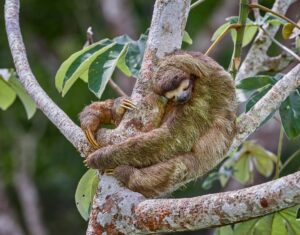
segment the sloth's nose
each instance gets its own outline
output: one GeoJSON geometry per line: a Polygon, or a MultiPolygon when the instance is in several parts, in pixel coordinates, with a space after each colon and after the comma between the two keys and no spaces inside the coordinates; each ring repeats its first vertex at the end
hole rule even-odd
{"type": "Polygon", "coordinates": [[[182,104],[188,101],[190,97],[190,94],[186,92],[187,93],[183,93],[176,97],[176,102],[180,103],[181,104],[182,104]]]}

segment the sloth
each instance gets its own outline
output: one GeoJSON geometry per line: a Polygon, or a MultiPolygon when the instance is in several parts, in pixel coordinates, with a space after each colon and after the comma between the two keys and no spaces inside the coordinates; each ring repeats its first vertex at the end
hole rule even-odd
{"type": "MultiPolygon", "coordinates": [[[[142,194],[146,197],[155,197],[162,196],[207,173],[222,161],[232,143],[234,137],[236,133],[236,101],[234,83],[229,73],[212,59],[198,52],[186,52],[180,51],[172,55],[165,57],[159,64],[153,75],[153,92],[167,99],[164,115],[158,128],[149,131],[127,139],[125,141],[98,149],[87,157],[86,163],[89,167],[102,170],[113,169],[111,173],[128,188],[142,194]]],[[[96,104],[92,104],[83,111],[89,115],[81,115],[81,123],[91,123],[83,126],[87,130],[92,125],[94,131],[100,121],[95,121],[98,114],[101,118],[101,111],[96,104]],[[90,121],[91,114],[92,112],[94,120],[90,121]]],[[[135,108],[130,100],[125,99],[125,108],[135,108]]]]}

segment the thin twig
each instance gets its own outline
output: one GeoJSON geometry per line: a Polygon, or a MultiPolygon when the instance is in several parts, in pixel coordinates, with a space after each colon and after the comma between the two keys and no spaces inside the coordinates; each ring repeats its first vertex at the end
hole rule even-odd
{"type": "Polygon", "coordinates": [[[274,11],[273,11],[270,9],[259,4],[246,4],[251,8],[258,8],[264,11],[272,14],[287,21],[288,22],[299,29],[300,29],[300,26],[295,22],[285,16],[278,13],[274,11]]]}
{"type": "Polygon", "coordinates": [[[108,81],[110,86],[121,96],[127,96],[127,94],[115,83],[112,79],[108,79],[110,80],[108,81]]]}
{"type": "Polygon", "coordinates": [[[235,78],[236,74],[241,62],[241,54],[243,41],[245,28],[248,15],[248,8],[246,4],[248,3],[248,0],[240,0],[240,6],[238,23],[240,26],[240,27],[237,31],[236,41],[235,42],[233,54],[230,67],[230,71],[234,78],[235,78]]]}
{"type": "Polygon", "coordinates": [[[292,160],[300,154],[300,149],[299,149],[295,152],[285,161],[280,170],[280,172],[284,172],[283,171],[289,164],[292,160]]]}
{"type": "Polygon", "coordinates": [[[93,34],[94,36],[91,25],[90,27],[88,27],[86,34],[87,40],[87,44],[90,45],[94,43],[94,41],[93,34]]]}
{"type": "MultiPolygon", "coordinates": [[[[259,9],[255,9],[257,8],[253,9],[255,19],[258,20],[260,18],[260,14],[259,9]]],[[[258,4],[258,0],[251,0],[251,4],[258,4]]]]}
{"type": "Polygon", "coordinates": [[[282,49],[291,55],[300,62],[300,56],[299,56],[294,52],[282,44],[273,37],[261,26],[260,25],[260,29],[264,30],[263,31],[271,40],[273,42],[282,49]]]}
{"type": "Polygon", "coordinates": [[[238,24],[231,24],[233,25],[228,25],[225,29],[216,39],[213,43],[207,50],[205,53],[205,55],[209,55],[214,48],[215,48],[228,32],[230,29],[235,28],[237,28],[235,29],[242,27],[238,24]]]}
{"type": "Polygon", "coordinates": [[[274,179],[278,179],[280,174],[280,170],[281,160],[282,149],[284,137],[284,130],[282,126],[281,125],[279,139],[278,143],[277,156],[276,166],[276,170],[275,174],[274,179]]]}
{"type": "Polygon", "coordinates": [[[206,0],[199,0],[195,2],[190,6],[190,10],[194,9],[195,8],[199,5],[205,1],[206,0]]]}

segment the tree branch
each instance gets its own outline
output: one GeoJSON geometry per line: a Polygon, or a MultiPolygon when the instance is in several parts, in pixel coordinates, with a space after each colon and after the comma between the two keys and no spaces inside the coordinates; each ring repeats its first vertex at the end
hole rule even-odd
{"type": "Polygon", "coordinates": [[[10,47],[14,62],[17,72],[20,81],[27,92],[32,98],[38,107],[47,117],[59,130],[73,145],[80,153],[85,153],[89,152],[90,148],[86,141],[83,133],[79,127],[56,105],[40,86],[32,72],[29,65],[19,25],[19,0],[5,0],[5,14],[6,30],[10,47]]]}
{"type": "Polygon", "coordinates": [[[207,195],[185,199],[171,199],[149,200],[143,202],[138,205],[135,210],[135,226],[138,228],[137,233],[141,233],[145,234],[157,232],[171,232],[178,231],[195,230],[229,224],[239,222],[258,217],[296,205],[300,203],[300,171],[288,176],[262,184],[240,190],[207,195]]]}
{"type": "Polygon", "coordinates": [[[218,226],[239,222],[258,217],[290,207],[300,203],[300,171],[288,176],[262,184],[240,190],[201,196],[199,197],[179,199],[156,199],[143,201],[143,197],[136,193],[131,192],[126,189],[121,192],[112,189],[108,186],[115,183],[113,177],[107,177],[106,184],[102,189],[101,195],[97,195],[96,203],[100,205],[102,200],[110,201],[103,205],[92,210],[99,213],[97,220],[90,220],[90,225],[93,223],[94,229],[93,231],[89,225],[88,235],[101,234],[105,231],[109,234],[113,234],[117,231],[121,234],[145,234],[161,232],[169,232],[193,230],[218,226]],[[108,200],[104,199],[110,195],[108,200]],[[132,200],[129,200],[128,194],[132,200]],[[114,222],[113,226],[110,221],[114,222]]]}
{"type": "Polygon", "coordinates": [[[234,148],[239,146],[250,134],[254,132],[265,119],[271,113],[277,109],[283,101],[287,98],[289,94],[297,88],[300,84],[300,64],[295,67],[279,81],[275,84],[269,92],[260,100],[246,113],[241,115],[238,124],[238,133],[232,146],[234,148]]]}
{"type": "MultiPolygon", "coordinates": [[[[148,40],[141,71],[141,78],[138,79],[132,94],[132,99],[139,107],[133,112],[125,113],[121,123],[117,128],[102,135],[98,133],[98,138],[102,143],[106,141],[115,143],[127,138],[128,136],[137,135],[142,129],[133,124],[132,120],[140,120],[143,132],[152,129],[158,126],[163,113],[162,105],[157,96],[151,92],[150,81],[152,72],[156,65],[158,59],[175,50],[181,48],[183,34],[190,6],[190,0],[157,0],[155,4],[148,40]]],[[[101,234],[105,232],[109,234],[117,234],[121,233],[130,234],[132,227],[129,222],[133,220],[131,212],[133,206],[138,202],[146,199],[139,194],[120,187],[117,181],[113,177],[102,176],[97,194],[94,198],[91,216],[89,223],[87,234],[101,234]],[[120,229],[125,227],[125,231],[120,229]],[[106,212],[109,207],[109,213],[106,212]]]]}
{"type": "Polygon", "coordinates": [[[298,60],[299,63],[300,61],[300,56],[299,56],[294,52],[290,49],[282,44],[274,38],[270,36],[268,32],[262,27],[261,28],[268,37],[270,37],[271,41],[274,43],[284,51],[292,56],[297,60],[298,60]]]}
{"type": "MultiPolygon", "coordinates": [[[[269,33],[268,37],[261,29],[254,42],[242,64],[237,74],[236,79],[237,81],[242,79],[246,77],[250,77],[255,75],[261,72],[268,71],[268,69],[266,61],[269,60],[269,55],[268,57],[267,52],[272,42],[270,37],[274,37],[280,27],[278,26],[265,23],[262,27],[269,33]]],[[[284,15],[291,4],[297,1],[295,0],[276,0],[272,8],[272,11],[276,12],[282,15],[284,15]]]]}

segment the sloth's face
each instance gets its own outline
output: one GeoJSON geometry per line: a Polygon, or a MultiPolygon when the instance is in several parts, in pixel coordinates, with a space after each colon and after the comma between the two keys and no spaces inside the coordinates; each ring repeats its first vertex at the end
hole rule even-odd
{"type": "Polygon", "coordinates": [[[187,78],[181,81],[175,89],[166,92],[164,93],[166,94],[162,95],[168,99],[180,104],[183,104],[189,101],[191,97],[192,93],[192,89],[193,85],[191,79],[187,79],[187,78]]]}
{"type": "Polygon", "coordinates": [[[154,86],[154,92],[161,96],[165,97],[168,100],[178,104],[183,104],[189,101],[191,97],[194,83],[194,76],[178,68],[170,66],[170,68],[163,70],[156,74],[154,86]]]}

